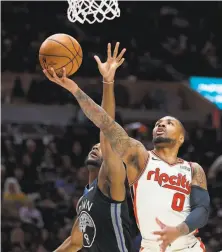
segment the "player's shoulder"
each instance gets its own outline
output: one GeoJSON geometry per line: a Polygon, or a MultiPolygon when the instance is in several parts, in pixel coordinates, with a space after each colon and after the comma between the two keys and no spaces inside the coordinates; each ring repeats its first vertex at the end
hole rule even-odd
{"type": "Polygon", "coordinates": [[[144,165],[144,161],[146,163],[147,158],[148,160],[149,154],[146,148],[143,143],[134,138],[130,138],[130,147],[133,147],[130,152],[128,156],[127,164],[132,164],[137,168],[140,170],[142,166],[142,169],[144,165]]]}
{"type": "Polygon", "coordinates": [[[192,171],[192,185],[195,185],[201,187],[206,190],[207,190],[207,182],[205,172],[201,165],[195,162],[193,162],[191,163],[192,171]]]}
{"type": "Polygon", "coordinates": [[[142,148],[142,150],[146,150],[146,149],[143,143],[140,141],[134,138],[131,138],[130,136],[130,143],[131,147],[135,147],[141,150],[142,148]]]}
{"type": "Polygon", "coordinates": [[[202,173],[203,172],[204,174],[204,170],[200,164],[196,162],[189,162],[192,170],[192,175],[195,176],[196,174],[201,172],[202,173]]]}

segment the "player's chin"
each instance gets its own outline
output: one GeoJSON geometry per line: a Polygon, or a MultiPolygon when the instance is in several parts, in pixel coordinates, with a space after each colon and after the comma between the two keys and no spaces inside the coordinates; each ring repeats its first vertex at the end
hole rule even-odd
{"type": "Polygon", "coordinates": [[[89,156],[85,162],[85,165],[96,166],[96,167],[100,167],[102,163],[102,160],[100,158],[96,157],[97,158],[91,157],[89,156]]]}
{"type": "Polygon", "coordinates": [[[153,138],[153,144],[155,145],[162,146],[172,143],[173,140],[170,138],[163,136],[157,136],[153,138]]]}

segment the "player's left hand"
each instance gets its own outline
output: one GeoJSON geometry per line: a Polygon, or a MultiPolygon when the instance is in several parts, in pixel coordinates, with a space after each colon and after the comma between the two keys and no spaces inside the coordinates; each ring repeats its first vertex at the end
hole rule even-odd
{"type": "Polygon", "coordinates": [[[168,246],[170,246],[172,242],[179,238],[180,234],[176,227],[168,226],[163,223],[157,218],[156,217],[156,221],[159,226],[160,226],[161,230],[162,231],[156,231],[152,233],[159,236],[161,236],[156,240],[158,241],[162,241],[161,245],[160,243],[161,252],[165,252],[168,246]]]}
{"type": "Polygon", "coordinates": [[[105,82],[113,82],[114,80],[115,73],[118,67],[122,65],[125,59],[124,60],[123,56],[126,50],[125,48],[118,54],[119,47],[120,43],[118,42],[117,42],[112,56],[111,49],[111,45],[112,44],[108,43],[107,50],[107,60],[103,64],[98,56],[94,56],[95,59],[98,65],[99,70],[105,82]]]}

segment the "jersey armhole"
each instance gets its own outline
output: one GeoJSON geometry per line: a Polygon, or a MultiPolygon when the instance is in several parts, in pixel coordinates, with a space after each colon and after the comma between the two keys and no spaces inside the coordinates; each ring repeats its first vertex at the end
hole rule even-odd
{"type": "Polygon", "coordinates": [[[120,204],[124,202],[125,202],[126,198],[125,196],[125,199],[121,201],[117,201],[111,198],[112,197],[107,197],[101,190],[97,185],[97,188],[96,189],[102,199],[107,202],[111,204],[111,203],[120,204]]]}
{"type": "Polygon", "coordinates": [[[132,183],[129,183],[129,187],[133,186],[134,184],[138,182],[138,181],[145,171],[148,164],[149,163],[150,155],[149,151],[146,152],[148,152],[147,159],[145,163],[144,167],[140,172],[139,174],[132,183]]]}
{"type": "Polygon", "coordinates": [[[76,211],[78,217],[79,214],[79,210],[78,210],[80,202],[82,199],[84,195],[82,195],[79,199],[76,206],[76,211]]]}
{"type": "Polygon", "coordinates": [[[193,171],[194,167],[193,169],[193,163],[192,162],[188,162],[191,168],[191,177],[193,180],[193,171]]]}

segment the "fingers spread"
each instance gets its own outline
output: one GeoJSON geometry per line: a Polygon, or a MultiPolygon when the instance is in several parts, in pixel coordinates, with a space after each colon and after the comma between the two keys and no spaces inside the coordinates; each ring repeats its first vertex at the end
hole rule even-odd
{"type": "Polygon", "coordinates": [[[122,50],[118,56],[117,59],[117,61],[120,61],[121,60],[123,56],[126,51],[126,48],[122,49],[122,50]]]}
{"type": "Polygon", "coordinates": [[[95,55],[94,58],[99,66],[100,63],[101,65],[102,63],[99,57],[95,55]]]}
{"type": "Polygon", "coordinates": [[[167,240],[167,236],[165,235],[160,236],[157,240],[157,241],[161,241],[166,242],[167,240]]]}
{"type": "Polygon", "coordinates": [[[119,48],[120,43],[118,41],[115,46],[114,52],[113,55],[114,60],[117,56],[119,48]]]}
{"type": "Polygon", "coordinates": [[[107,60],[110,60],[111,58],[111,43],[108,43],[107,50],[107,60]]]}
{"type": "Polygon", "coordinates": [[[165,234],[166,233],[162,230],[160,231],[154,231],[153,234],[156,235],[161,235],[161,236],[165,234]]]}
{"type": "Polygon", "coordinates": [[[50,69],[52,72],[53,77],[55,80],[59,78],[56,73],[54,69],[55,68],[50,68],[50,69]]]}
{"type": "Polygon", "coordinates": [[[124,58],[122,59],[118,62],[118,67],[122,65],[125,60],[124,58]]]}
{"type": "Polygon", "coordinates": [[[63,68],[63,72],[62,79],[63,81],[66,77],[66,68],[63,68]]]}
{"type": "Polygon", "coordinates": [[[167,226],[163,223],[157,218],[156,217],[156,221],[159,226],[163,229],[163,228],[167,226]]]}
{"type": "Polygon", "coordinates": [[[53,77],[52,77],[46,69],[44,69],[43,72],[48,79],[52,81],[54,81],[53,77]]]}

